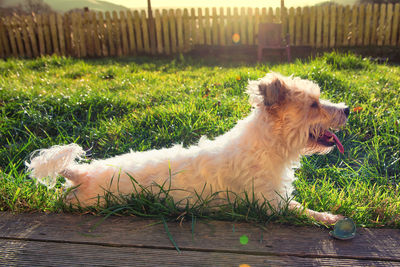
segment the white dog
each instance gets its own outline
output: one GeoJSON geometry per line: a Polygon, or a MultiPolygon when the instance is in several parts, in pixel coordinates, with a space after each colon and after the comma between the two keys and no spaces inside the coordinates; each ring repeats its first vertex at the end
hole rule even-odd
{"type": "MultiPolygon", "coordinates": [[[[259,200],[267,199],[272,206],[277,208],[281,206],[282,196],[290,196],[293,190],[292,183],[295,178],[293,169],[299,165],[300,156],[304,155],[329,153],[335,145],[343,153],[343,147],[335,134],[328,130],[336,130],[345,125],[350,110],[343,104],[335,104],[319,99],[320,89],[317,84],[300,78],[284,77],[275,73],[269,73],[263,78],[256,81],[249,81],[248,92],[253,109],[249,116],[238,122],[236,126],[228,132],[212,141],[201,138],[198,145],[187,148],[177,145],[172,148],[129,153],[103,160],[93,160],[90,164],[74,162],[86,153],[76,144],[52,147],[38,151],[27,165],[32,177],[49,186],[54,186],[57,176],[62,175],[73,185],[77,187],[69,201],[84,206],[95,204],[100,196],[104,196],[104,190],[120,194],[128,194],[133,192],[132,177],[143,186],[149,186],[155,183],[162,184],[170,177],[171,189],[170,193],[175,201],[193,197],[195,192],[206,194],[217,191],[231,191],[240,194],[245,191],[254,193],[259,200]]],[[[296,202],[292,200],[288,206],[292,209],[304,210],[307,214],[322,222],[333,223],[344,216],[306,209],[296,202]]]]}

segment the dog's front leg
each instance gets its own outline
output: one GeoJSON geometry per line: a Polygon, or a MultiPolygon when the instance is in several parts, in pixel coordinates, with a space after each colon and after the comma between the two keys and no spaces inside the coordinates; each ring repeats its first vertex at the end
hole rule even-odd
{"type": "Polygon", "coordinates": [[[333,224],[337,222],[339,220],[344,218],[344,216],[340,215],[336,215],[326,212],[319,212],[306,208],[302,205],[296,201],[292,200],[289,204],[289,209],[293,210],[297,210],[299,212],[305,212],[305,214],[313,218],[318,221],[322,222],[326,224],[333,224]]]}

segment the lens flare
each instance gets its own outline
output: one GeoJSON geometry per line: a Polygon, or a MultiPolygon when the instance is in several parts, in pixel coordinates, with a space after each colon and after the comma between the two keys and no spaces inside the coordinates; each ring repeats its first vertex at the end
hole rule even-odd
{"type": "Polygon", "coordinates": [[[237,33],[236,33],[232,35],[232,40],[234,44],[239,44],[240,42],[240,35],[237,33]]]}
{"type": "Polygon", "coordinates": [[[246,245],[247,244],[249,240],[247,236],[246,235],[242,235],[239,240],[242,245],[246,245]]]}

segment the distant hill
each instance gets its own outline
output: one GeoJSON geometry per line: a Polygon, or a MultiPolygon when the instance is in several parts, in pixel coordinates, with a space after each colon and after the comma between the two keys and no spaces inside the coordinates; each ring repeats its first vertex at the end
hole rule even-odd
{"type": "MultiPolygon", "coordinates": [[[[54,10],[60,12],[64,12],[68,11],[72,9],[88,7],[91,11],[121,11],[128,10],[128,8],[124,6],[114,4],[110,2],[98,0],[44,0],[44,2],[48,4],[54,10]]],[[[3,0],[2,7],[8,7],[15,6],[24,2],[23,0],[3,0]]]]}

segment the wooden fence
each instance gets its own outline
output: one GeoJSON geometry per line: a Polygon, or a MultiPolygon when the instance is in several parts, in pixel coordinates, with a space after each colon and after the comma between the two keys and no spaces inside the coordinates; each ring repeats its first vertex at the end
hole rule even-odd
{"type": "Polygon", "coordinates": [[[257,45],[258,24],[264,22],[281,22],[284,27],[284,34],[289,33],[291,45],[298,46],[307,45],[318,48],[324,48],[364,46],[400,46],[400,3],[394,4],[374,4],[347,6],[329,5],[298,8],[254,8],[230,8],[155,10],[153,18],[154,26],[153,31],[146,11],[108,12],[81,12],[61,14],[47,14],[27,16],[13,16],[0,18],[0,57],[36,57],[48,54],[66,55],[77,57],[95,57],[146,54],[163,54],[167,55],[189,51],[198,46],[250,46],[257,45]]]}

